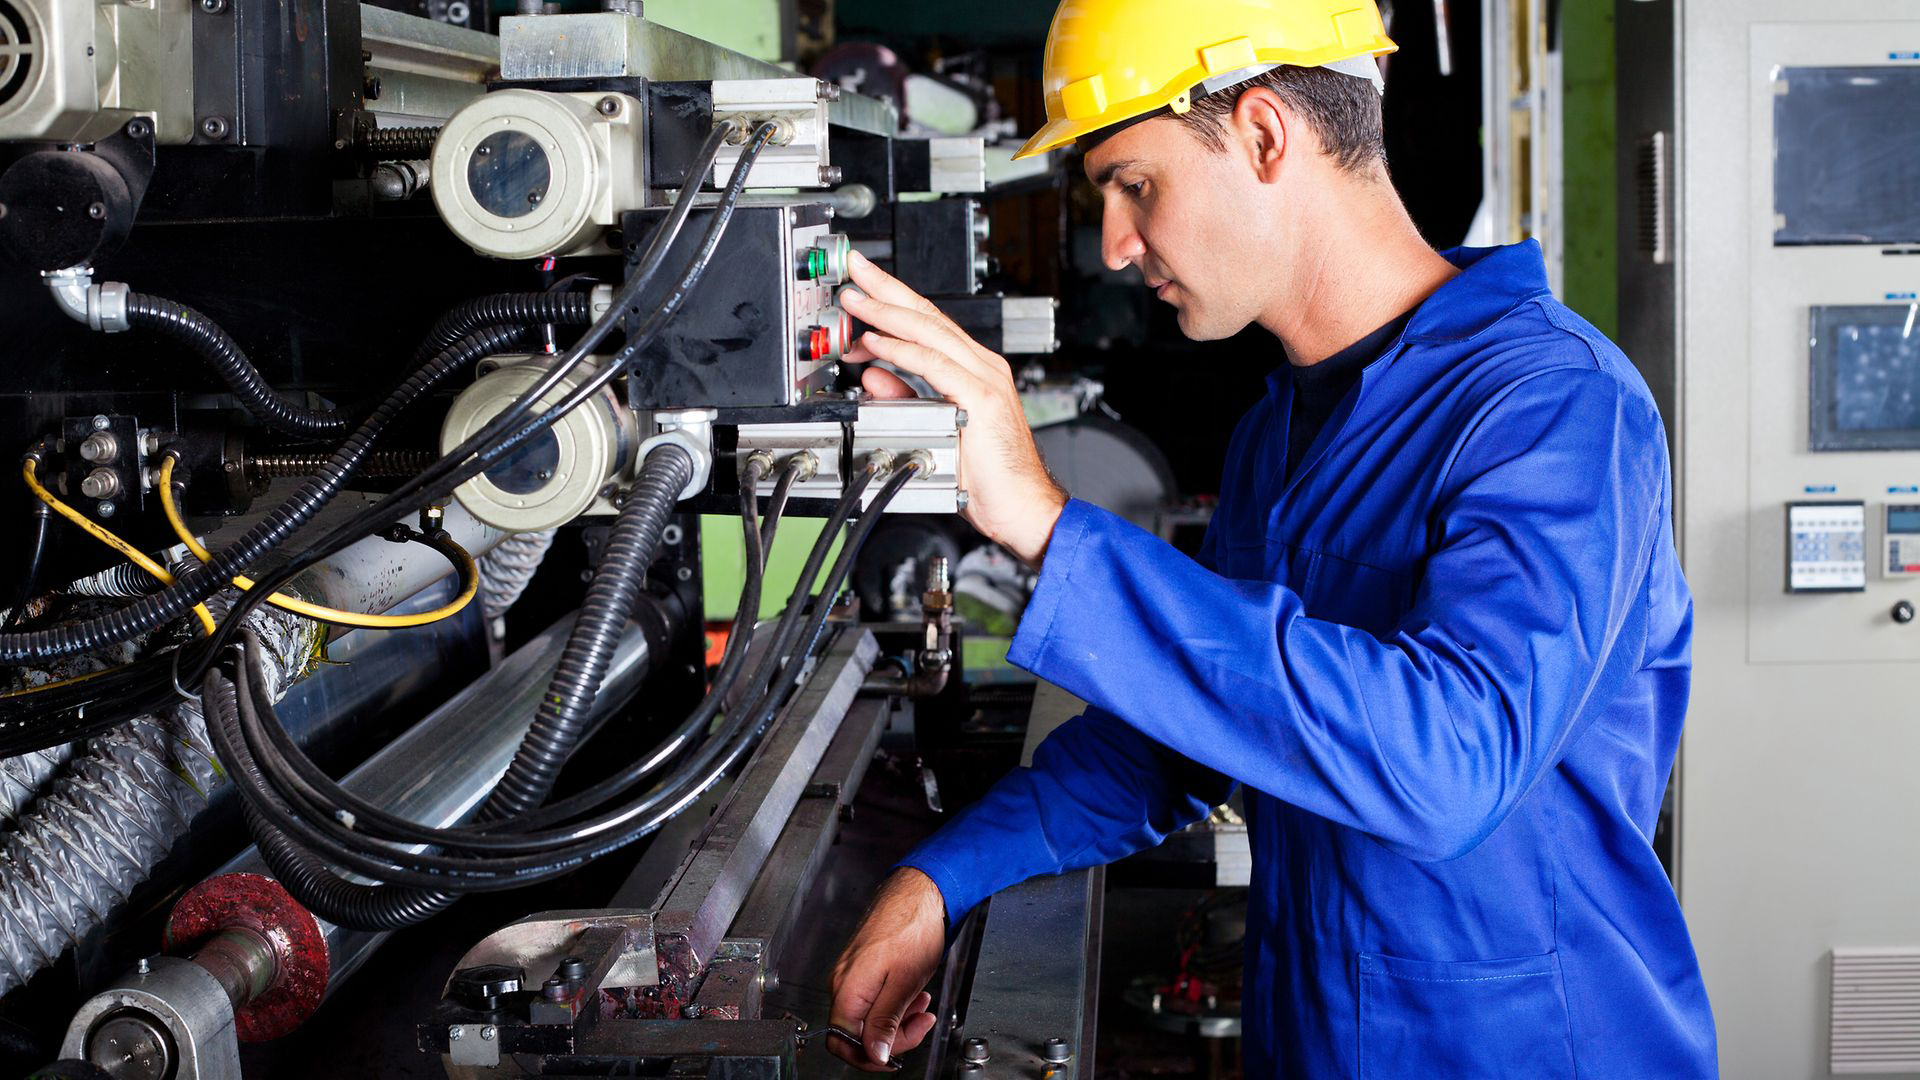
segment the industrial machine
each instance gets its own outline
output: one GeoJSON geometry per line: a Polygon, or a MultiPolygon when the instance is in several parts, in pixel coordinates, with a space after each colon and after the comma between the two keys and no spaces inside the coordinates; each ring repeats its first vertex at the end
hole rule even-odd
{"type": "MultiPolygon", "coordinates": [[[[345,0],[0,0],[0,401],[0,428],[23,454],[0,543],[10,566],[0,657],[14,674],[0,695],[0,1059],[42,1075],[209,1079],[291,1073],[259,1049],[365,997],[337,992],[398,932],[435,922],[461,898],[564,888],[565,910],[530,910],[460,946],[431,1001],[384,1004],[380,1019],[453,1075],[826,1075],[823,926],[887,868],[857,854],[906,845],[933,826],[942,778],[935,764],[984,706],[959,676],[948,559],[925,559],[916,611],[873,625],[839,601],[882,514],[951,515],[965,505],[955,454],[965,416],[942,400],[866,401],[840,363],[858,329],[835,301],[856,249],[889,268],[989,346],[1014,355],[1053,350],[1052,300],[987,294],[982,140],[902,137],[893,106],[658,26],[631,0],[583,13],[489,17],[481,6],[424,4],[439,21],[345,0]],[[746,570],[740,617],[710,671],[699,580],[703,525],[738,541],[746,570]],[[768,547],[798,518],[825,519],[781,614],[756,626],[768,547]],[[916,809],[861,837],[861,799],[916,809]]],[[[943,978],[947,1014],[916,1070],[1088,1076],[1099,878],[1084,874],[1016,889],[960,931],[943,978]],[[1054,970],[1012,977],[1007,960],[1037,931],[1062,944],[1054,970]]]]}
{"type": "Polygon", "coordinates": [[[1669,859],[1715,1010],[1723,1075],[1747,1078],[1920,1073],[1920,864],[1911,856],[1920,827],[1913,777],[1920,736],[1909,701],[1920,666],[1914,563],[1920,466],[1920,29],[1909,5],[1857,0],[1810,6],[1785,0],[1618,3],[1622,343],[1658,394],[1674,446],[1678,536],[1696,604],[1692,701],[1670,798],[1669,859]]]}

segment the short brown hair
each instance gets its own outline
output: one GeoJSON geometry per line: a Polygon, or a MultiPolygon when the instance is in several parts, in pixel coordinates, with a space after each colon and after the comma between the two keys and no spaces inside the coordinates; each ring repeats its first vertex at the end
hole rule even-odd
{"type": "Polygon", "coordinates": [[[1244,93],[1255,88],[1269,89],[1313,127],[1327,153],[1342,168],[1357,173],[1385,160],[1381,97],[1372,81],[1326,68],[1283,65],[1245,82],[1193,100],[1191,110],[1179,116],[1198,140],[1218,153],[1226,151],[1226,124],[1244,93]]]}

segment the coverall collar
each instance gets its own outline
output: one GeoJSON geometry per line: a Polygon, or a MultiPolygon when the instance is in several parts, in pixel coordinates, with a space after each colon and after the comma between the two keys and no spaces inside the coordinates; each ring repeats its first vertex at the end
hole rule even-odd
{"type": "MultiPolygon", "coordinates": [[[[1546,276],[1542,251],[1537,241],[1529,239],[1517,244],[1490,248],[1457,247],[1440,253],[1462,271],[1419,304],[1400,337],[1384,349],[1379,359],[1368,365],[1369,372],[1378,362],[1396,355],[1403,342],[1461,342],[1478,336],[1522,304],[1551,292],[1546,276]]],[[[1266,377],[1270,392],[1284,404],[1292,393],[1291,366],[1283,364],[1266,377]]]]}

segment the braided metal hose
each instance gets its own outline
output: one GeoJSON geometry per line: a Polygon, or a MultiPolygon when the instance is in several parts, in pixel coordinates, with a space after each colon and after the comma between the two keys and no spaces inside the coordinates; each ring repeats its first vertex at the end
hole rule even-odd
{"type": "Polygon", "coordinates": [[[544,532],[515,534],[504,540],[478,562],[481,579],[480,597],[484,616],[490,626],[504,615],[522,595],[543,561],[555,538],[556,530],[549,530],[544,532]]]}
{"type": "MultiPolygon", "coordinates": [[[[0,775],[21,783],[31,801],[10,831],[0,832],[0,996],[21,985],[101,924],[168,855],[222,778],[198,705],[179,704],[164,715],[141,717],[88,741],[81,753],[67,747],[0,761],[0,775]],[[63,751],[68,759],[64,772],[56,759],[63,751]]],[[[314,652],[316,624],[268,609],[253,620],[269,647],[277,695],[304,671],[314,652]]]]}

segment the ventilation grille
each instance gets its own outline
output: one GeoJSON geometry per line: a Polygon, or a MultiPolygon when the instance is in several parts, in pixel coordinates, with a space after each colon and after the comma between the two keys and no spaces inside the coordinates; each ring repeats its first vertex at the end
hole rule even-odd
{"type": "Polygon", "coordinates": [[[40,47],[27,12],[8,0],[0,0],[0,112],[4,112],[14,99],[22,95],[29,84],[40,47]]]}
{"type": "Polygon", "coordinates": [[[1640,140],[1636,149],[1635,177],[1637,190],[1637,246],[1639,251],[1657,265],[1664,265],[1671,260],[1668,172],[1669,168],[1668,137],[1665,132],[1656,132],[1640,140]]]}
{"type": "Polygon", "coordinates": [[[1832,955],[1831,1020],[1831,1072],[1835,1074],[1896,1074],[1920,1071],[1920,948],[1896,949],[1835,949],[1832,955]]]}

